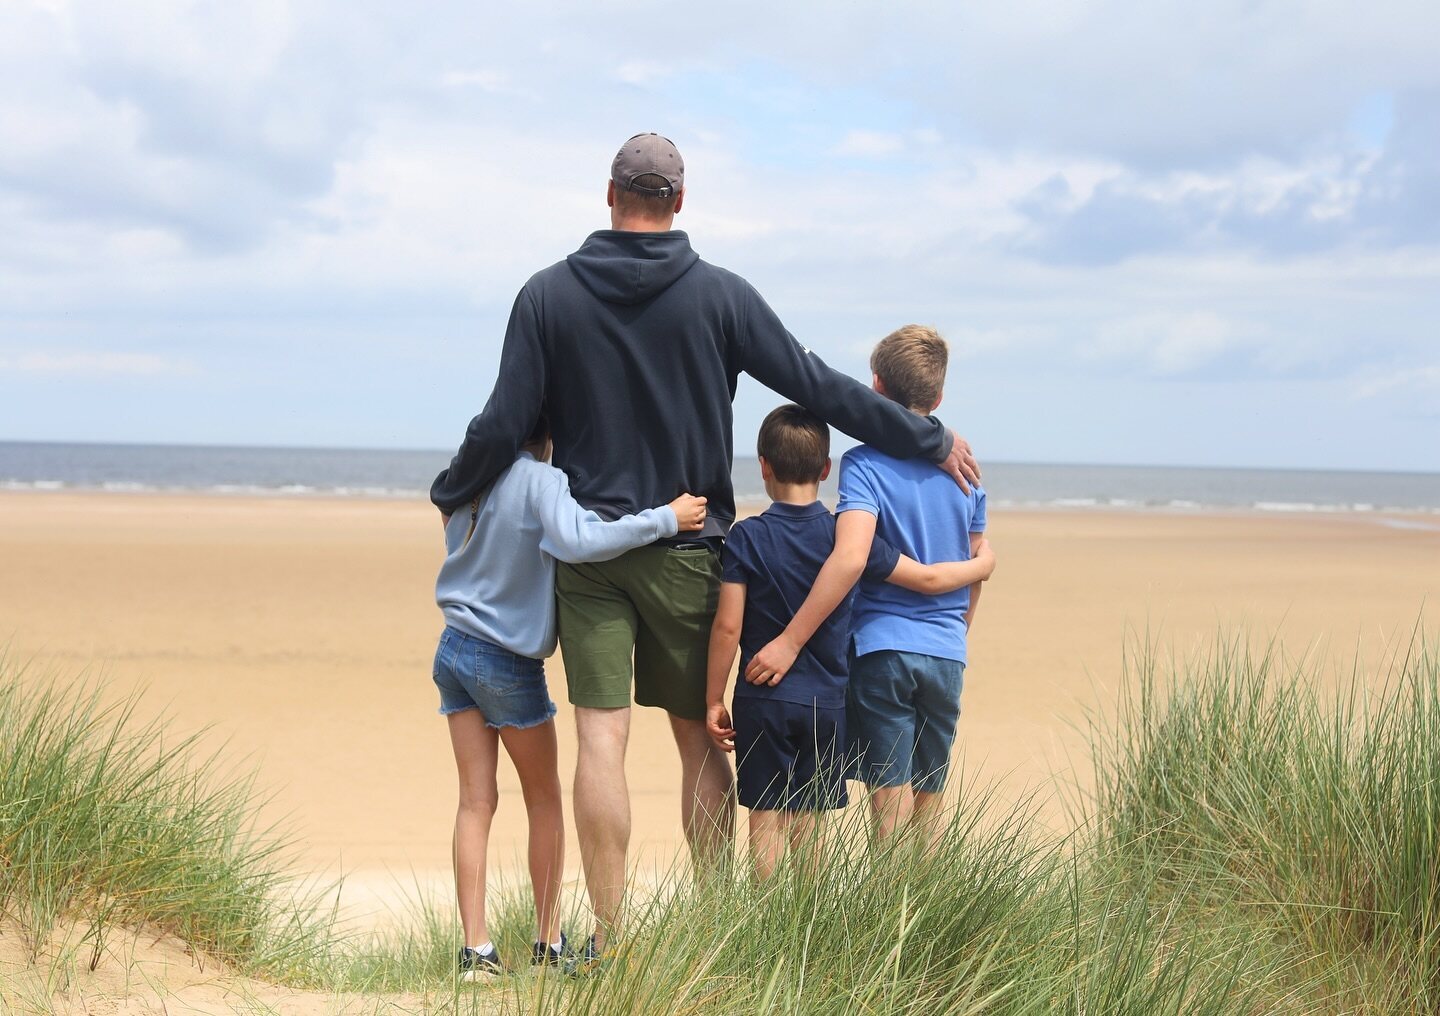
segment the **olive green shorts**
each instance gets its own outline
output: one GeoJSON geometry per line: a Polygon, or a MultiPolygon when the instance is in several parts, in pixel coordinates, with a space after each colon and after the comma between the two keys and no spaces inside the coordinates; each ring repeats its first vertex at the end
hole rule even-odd
{"type": "Polygon", "coordinates": [[[556,583],[558,631],[571,704],[584,707],[613,708],[629,706],[633,679],[635,703],[663,708],[676,717],[700,720],[705,718],[706,674],[709,636],[717,603],[721,571],[718,553],[705,549],[680,549],[654,545],[633,550],[609,562],[558,566],[556,583]]]}

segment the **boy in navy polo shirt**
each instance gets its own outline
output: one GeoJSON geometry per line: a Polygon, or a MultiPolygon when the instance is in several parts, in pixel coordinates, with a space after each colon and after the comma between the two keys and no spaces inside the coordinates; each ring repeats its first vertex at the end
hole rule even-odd
{"type": "MultiPolygon", "coordinates": [[[[850,600],[856,579],[862,580],[853,597],[853,652],[847,698],[851,750],[860,757],[860,777],[868,786],[878,834],[882,837],[912,827],[925,843],[933,843],[941,829],[942,804],[967,658],[967,641],[981,586],[923,597],[876,581],[866,566],[880,540],[921,561],[962,559],[983,552],[986,523],[985,492],[977,486],[967,492],[928,464],[896,459],[866,445],[848,451],[842,461],[834,552],[786,632],[758,652],[750,667],[758,676],[784,674],[798,646],[835,605],[850,600]]],[[[876,390],[918,414],[929,415],[941,402],[948,358],[946,341],[932,328],[908,324],[878,343],[870,359],[876,390]]]]}
{"type": "MultiPolygon", "coordinates": [[[[847,805],[844,767],[849,596],[819,624],[797,653],[786,674],[748,677],[736,683],[732,717],[723,704],[731,666],[739,647],[743,675],[756,651],[785,630],[835,546],[835,518],[818,498],[818,485],[830,472],[828,427],[817,417],[800,407],[786,404],[769,413],[760,430],[757,448],[766,489],[774,503],[763,514],[741,521],[731,530],[725,548],[719,603],[711,632],[707,677],[707,726],[720,748],[737,753],[739,803],[750,810],[749,839],[757,877],[768,878],[790,848],[799,849],[818,843],[822,813],[847,805]]],[[[926,566],[904,557],[879,538],[870,543],[862,570],[868,581],[896,583],[928,595],[961,588],[989,576],[994,557],[926,566]]]]}

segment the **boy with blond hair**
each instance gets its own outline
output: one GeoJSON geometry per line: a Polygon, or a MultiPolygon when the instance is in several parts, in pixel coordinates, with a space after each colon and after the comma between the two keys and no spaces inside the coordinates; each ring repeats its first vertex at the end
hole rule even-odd
{"type": "MultiPolygon", "coordinates": [[[[928,842],[937,836],[967,657],[967,639],[979,597],[980,584],[937,595],[923,595],[865,577],[857,590],[852,611],[851,662],[847,709],[851,748],[859,760],[859,778],[868,785],[878,835],[883,838],[913,824],[928,842]]],[[[861,577],[876,538],[920,562],[966,560],[978,552],[986,525],[985,492],[978,486],[967,492],[933,473],[863,445],[842,458],[834,549],[806,600],[782,634],[752,658],[749,670],[762,680],[784,675],[807,639],[861,577]]],[[[908,324],[882,339],[871,356],[874,389],[917,414],[929,416],[942,401],[949,347],[934,328],[908,324]]]]}

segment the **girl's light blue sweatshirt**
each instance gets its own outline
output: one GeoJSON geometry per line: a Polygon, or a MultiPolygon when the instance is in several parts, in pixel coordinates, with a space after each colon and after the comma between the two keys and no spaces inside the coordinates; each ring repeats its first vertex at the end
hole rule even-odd
{"type": "Polygon", "coordinates": [[[556,646],[554,583],[556,559],[572,563],[603,561],[677,533],[677,518],[668,506],[653,508],[609,522],[579,505],[571,495],[566,474],[523,451],[479,498],[472,523],[471,505],[462,505],[452,516],[445,530],[447,555],[438,575],[436,598],[448,624],[468,634],[488,640],[524,657],[543,658],[552,654],[556,646]]]}

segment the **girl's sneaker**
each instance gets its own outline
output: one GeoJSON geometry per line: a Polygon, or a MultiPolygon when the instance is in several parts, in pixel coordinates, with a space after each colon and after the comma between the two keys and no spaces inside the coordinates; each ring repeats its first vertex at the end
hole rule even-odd
{"type": "Polygon", "coordinates": [[[558,949],[551,944],[538,941],[533,943],[531,965],[539,967],[562,966],[568,955],[568,942],[563,930],[560,936],[560,944],[558,949]]]}
{"type": "Polygon", "coordinates": [[[463,982],[472,982],[504,974],[508,972],[499,959],[498,953],[493,946],[483,952],[470,947],[462,948],[457,957],[459,979],[463,982]]]}

